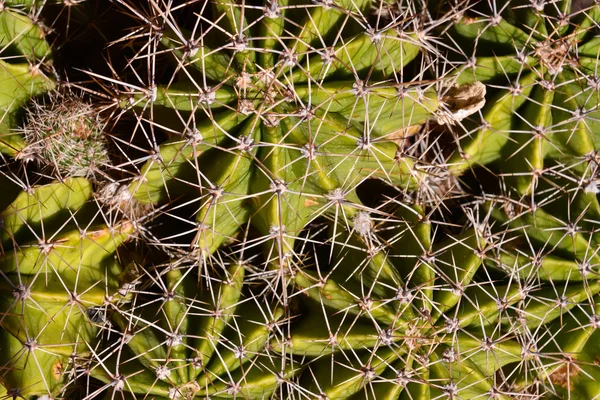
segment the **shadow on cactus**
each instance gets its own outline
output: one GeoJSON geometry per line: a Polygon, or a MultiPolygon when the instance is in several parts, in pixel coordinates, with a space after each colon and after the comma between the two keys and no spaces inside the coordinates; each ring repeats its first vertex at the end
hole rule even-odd
{"type": "Polygon", "coordinates": [[[90,398],[105,393],[108,398],[143,398],[149,395],[172,399],[211,398],[269,398],[280,391],[294,374],[294,370],[283,362],[278,355],[270,353],[268,345],[274,336],[281,336],[283,308],[266,304],[244,284],[245,266],[235,262],[222,271],[221,277],[214,276],[207,282],[198,278],[196,265],[181,260],[158,270],[143,270],[147,275],[130,284],[131,301],[115,305],[108,315],[114,323],[104,333],[107,346],[93,355],[86,373],[107,384],[90,394],[90,398]]]}
{"type": "Polygon", "coordinates": [[[45,32],[35,16],[31,17],[25,13],[29,10],[19,7],[19,2],[1,2],[0,7],[0,152],[12,156],[17,155],[25,146],[22,136],[14,132],[18,125],[20,109],[33,97],[53,89],[55,85],[53,79],[47,76],[47,72],[51,67],[52,56],[50,47],[45,38],[45,32]]]}
{"type": "MultiPolygon", "coordinates": [[[[268,249],[268,263],[286,269],[285,258],[292,253],[295,238],[307,223],[325,213],[334,213],[342,203],[360,203],[354,191],[366,178],[377,178],[404,188],[416,188],[421,180],[414,161],[399,143],[415,131],[407,128],[421,125],[439,109],[433,81],[425,81],[429,52],[432,48],[427,35],[429,27],[408,12],[392,19],[372,17],[371,1],[317,2],[272,1],[259,6],[228,1],[212,1],[199,8],[189,5],[146,11],[127,1],[121,1],[123,8],[153,23],[144,25],[143,48],[152,48],[153,57],[146,57],[141,49],[138,58],[131,63],[146,63],[148,71],[170,64],[169,71],[146,82],[115,82],[119,106],[135,111],[139,123],[135,135],[148,137],[148,156],[131,162],[137,168],[141,161],[146,161],[129,189],[138,201],[162,205],[180,197],[200,199],[196,225],[189,223],[189,229],[198,231],[192,246],[199,248],[204,256],[211,254],[250,221],[262,237],[259,241],[268,249]],[[171,138],[160,145],[156,143],[157,132],[165,133],[171,138]],[[405,75],[414,70],[413,79],[405,79],[405,75]],[[416,68],[406,69],[411,62],[416,68]]],[[[355,207],[350,207],[347,222],[352,223],[355,207]]]]}
{"type": "Polygon", "coordinates": [[[115,250],[133,233],[132,225],[126,222],[111,226],[101,225],[84,215],[92,190],[90,183],[82,178],[71,178],[64,182],[33,187],[20,193],[8,207],[0,213],[1,228],[0,285],[0,324],[2,328],[0,350],[2,368],[0,381],[10,396],[21,398],[33,398],[37,396],[52,398],[69,395],[65,384],[72,381],[79,358],[90,353],[100,327],[90,316],[93,309],[105,307],[112,297],[118,298],[122,270],[115,256],[115,250]]]}
{"type": "Polygon", "coordinates": [[[529,352],[534,356],[535,364],[518,370],[514,388],[524,393],[552,394],[560,398],[583,399],[599,397],[600,393],[595,384],[595,380],[600,374],[598,345],[600,326],[600,297],[597,293],[596,287],[600,281],[600,259],[598,253],[597,222],[591,217],[599,205],[595,195],[569,197],[568,186],[564,185],[562,192],[551,186],[545,190],[538,189],[535,197],[530,201],[518,200],[505,196],[486,195],[481,205],[480,214],[481,226],[489,226],[496,235],[498,245],[485,261],[489,267],[503,272],[534,290],[528,297],[530,311],[522,314],[520,324],[514,325],[530,338],[529,352]],[[553,288],[542,296],[537,296],[538,288],[553,288]]]}
{"type": "Polygon", "coordinates": [[[571,238],[564,239],[565,251],[549,251],[537,264],[527,258],[529,249],[524,237],[537,241],[529,222],[524,234],[517,234],[518,229],[491,222],[488,214],[478,208],[465,209],[473,226],[457,236],[438,237],[444,229],[434,224],[419,206],[401,205],[393,215],[372,216],[372,228],[355,235],[342,234],[337,239],[345,245],[339,250],[317,250],[313,265],[296,274],[297,297],[305,304],[305,313],[293,327],[288,341],[273,343],[275,349],[289,355],[310,358],[301,380],[314,397],[334,399],[433,399],[444,398],[467,399],[510,399],[552,393],[549,388],[572,385],[585,388],[584,392],[570,391],[582,399],[594,390],[592,383],[599,369],[587,363],[595,350],[598,327],[597,303],[600,286],[597,279],[597,266],[585,271],[577,261],[585,256],[568,248],[571,238]],[[581,374],[571,376],[573,382],[559,382],[566,364],[557,362],[562,358],[582,361],[569,364],[581,369],[581,374]],[[546,382],[538,392],[530,391],[535,383],[546,382]]]}
{"type": "Polygon", "coordinates": [[[508,177],[505,182],[523,195],[534,192],[543,175],[549,172],[576,175],[581,186],[595,191],[596,171],[598,163],[597,149],[600,144],[598,122],[598,51],[600,42],[597,36],[600,19],[600,7],[593,2],[557,1],[553,2],[527,1],[507,2],[493,2],[496,7],[481,4],[463,13],[463,17],[453,27],[450,39],[464,58],[456,75],[456,83],[463,83],[475,80],[488,83],[488,107],[483,111],[481,125],[465,124],[466,132],[460,132],[460,148],[449,161],[454,172],[460,173],[471,167],[498,162],[492,169],[508,177]]]}

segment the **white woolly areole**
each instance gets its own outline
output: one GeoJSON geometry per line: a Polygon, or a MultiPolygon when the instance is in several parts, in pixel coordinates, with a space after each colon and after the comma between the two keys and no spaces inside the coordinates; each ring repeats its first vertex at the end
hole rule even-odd
{"type": "Polygon", "coordinates": [[[367,236],[372,232],[373,223],[368,213],[360,211],[354,219],[354,227],[357,233],[363,236],[367,236]]]}
{"type": "Polygon", "coordinates": [[[210,87],[209,87],[205,89],[201,89],[198,93],[198,102],[199,104],[210,105],[216,100],[216,92],[210,87]]]}
{"type": "Polygon", "coordinates": [[[112,382],[112,386],[113,386],[115,391],[119,391],[119,392],[123,390],[125,385],[125,381],[123,377],[121,376],[117,376],[112,382]]]}
{"type": "Polygon", "coordinates": [[[162,380],[166,380],[169,376],[170,374],[170,370],[168,367],[164,366],[159,366],[155,369],[155,373],[158,379],[162,380]]]}
{"type": "Polygon", "coordinates": [[[585,193],[589,193],[598,194],[600,191],[600,190],[598,187],[596,182],[592,181],[591,181],[585,186],[584,191],[585,193]]]}
{"type": "Polygon", "coordinates": [[[179,389],[177,388],[170,388],[169,391],[169,398],[172,399],[179,399],[183,398],[183,396],[179,389]]]}

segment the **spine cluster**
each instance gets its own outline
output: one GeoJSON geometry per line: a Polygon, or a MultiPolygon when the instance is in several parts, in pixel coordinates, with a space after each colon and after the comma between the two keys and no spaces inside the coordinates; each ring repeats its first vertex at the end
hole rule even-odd
{"type": "Polygon", "coordinates": [[[0,0],[0,398],[25,399],[398,399],[587,400],[600,398],[600,291],[599,114],[600,3],[593,0],[428,1],[406,0],[247,0],[149,1],[115,0],[0,0]]]}

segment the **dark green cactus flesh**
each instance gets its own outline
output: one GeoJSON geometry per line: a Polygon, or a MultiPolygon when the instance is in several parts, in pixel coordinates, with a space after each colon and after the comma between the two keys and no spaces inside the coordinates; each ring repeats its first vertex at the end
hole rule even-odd
{"type": "Polygon", "coordinates": [[[3,2],[0,6],[0,152],[13,156],[19,153],[25,146],[24,139],[13,131],[17,126],[17,113],[32,97],[41,94],[54,88],[55,83],[44,70],[45,66],[52,61],[50,46],[46,41],[44,31],[27,16],[18,10],[9,8],[3,2]]]}
{"type": "Polygon", "coordinates": [[[594,180],[597,161],[597,149],[600,143],[598,120],[598,70],[599,41],[597,33],[600,16],[600,7],[595,4],[587,8],[576,7],[572,1],[541,2],[534,1],[511,4],[492,10],[488,14],[468,12],[453,28],[456,40],[475,43],[474,52],[464,51],[469,57],[457,73],[456,82],[463,83],[475,80],[488,83],[493,93],[483,114],[482,126],[461,141],[460,150],[450,160],[452,170],[460,172],[471,166],[486,164],[496,161],[508,161],[500,167],[501,172],[509,177],[508,182],[520,193],[525,194],[533,192],[546,175],[554,174],[574,176],[586,191],[598,192],[594,180]]]}
{"type": "Polygon", "coordinates": [[[159,49],[175,67],[176,73],[166,84],[154,84],[122,95],[121,106],[135,109],[141,119],[154,118],[154,128],[166,131],[172,138],[154,150],[129,189],[138,201],[159,204],[182,193],[200,197],[202,204],[197,215],[198,227],[195,246],[210,255],[249,221],[268,239],[271,262],[282,264],[284,255],[292,251],[295,236],[315,217],[336,208],[331,205],[344,201],[358,202],[353,189],[367,177],[378,178],[403,187],[415,187],[419,179],[410,158],[403,157],[395,142],[406,128],[424,123],[438,108],[435,92],[424,84],[402,82],[402,69],[419,55],[422,45],[414,26],[375,25],[365,29],[370,1],[342,1],[335,3],[269,2],[260,7],[243,7],[233,2],[214,1],[207,5],[212,11],[205,27],[189,30],[178,26],[176,21],[158,15],[157,26],[149,27],[159,49]]]}
{"type": "Polygon", "coordinates": [[[418,0],[198,0],[191,1],[75,0],[0,0],[0,398],[33,400],[84,399],[124,399],[575,400],[600,400],[600,217],[599,186],[600,2],[595,0],[424,1],[418,0]]]}
{"type": "MultiPolygon", "coordinates": [[[[329,254],[313,264],[320,267],[297,272],[296,281],[307,308],[287,342],[274,344],[279,352],[313,358],[304,377],[307,387],[323,398],[415,399],[424,400],[443,398],[470,399],[512,399],[515,393],[525,393],[537,380],[572,398],[593,398],[600,393],[589,374],[597,373],[595,366],[585,366],[590,359],[598,356],[597,350],[600,304],[597,255],[585,255],[571,248],[571,237],[560,235],[564,240],[548,240],[558,223],[540,211],[531,216],[536,220],[515,219],[508,227],[494,226],[493,221],[504,222],[509,218],[493,204],[478,210],[483,216],[474,229],[447,240],[437,241],[429,220],[420,207],[403,206],[378,229],[341,241],[347,246],[335,251],[332,261],[328,261],[329,254]],[[528,238],[533,245],[531,249],[515,244],[528,238]],[[565,382],[565,373],[573,382],[565,382]]],[[[590,240],[589,234],[578,232],[573,238],[577,246],[590,240]]]]}

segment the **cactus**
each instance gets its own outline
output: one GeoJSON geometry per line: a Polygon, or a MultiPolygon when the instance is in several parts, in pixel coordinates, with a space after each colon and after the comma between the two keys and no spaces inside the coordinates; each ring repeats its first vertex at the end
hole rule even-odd
{"type": "MultiPolygon", "coordinates": [[[[534,383],[544,382],[547,393],[568,393],[571,398],[594,398],[598,393],[592,383],[598,368],[588,364],[596,353],[600,286],[597,280],[597,255],[573,251],[570,237],[554,241],[546,239],[551,229],[539,210],[534,223],[529,214],[505,227],[494,227],[493,220],[502,221],[501,212],[491,206],[470,212],[473,228],[446,240],[436,240],[431,221],[420,207],[403,205],[392,216],[384,213],[370,229],[339,240],[346,245],[329,260],[329,251],[317,251],[315,266],[298,272],[295,278],[299,296],[308,297],[305,308],[288,341],[273,344],[279,352],[313,358],[303,379],[312,396],[322,398],[425,399],[448,398],[473,399],[479,398],[510,399],[520,395],[540,395],[543,391],[531,392],[534,383]],[[543,257],[535,258],[521,242],[529,238],[536,248],[545,251],[543,257]],[[560,381],[570,365],[572,382],[560,381]],[[563,355],[563,361],[557,361],[556,353],[563,355]]],[[[575,242],[590,240],[588,235],[576,234],[575,242]]]]}
{"type": "Polygon", "coordinates": [[[565,1],[551,2],[508,2],[502,7],[466,12],[452,30],[453,42],[467,46],[463,52],[467,59],[455,74],[455,82],[459,84],[475,80],[489,83],[488,107],[484,110],[482,123],[462,138],[459,149],[449,160],[451,170],[458,174],[469,168],[502,160],[511,161],[495,166],[494,170],[508,177],[505,181],[519,193],[528,194],[534,192],[546,174],[569,175],[588,191],[595,187],[598,139],[596,122],[598,81],[597,75],[598,39],[594,33],[600,18],[600,7],[593,2],[588,6],[580,2],[565,1]],[[469,52],[474,41],[476,45],[473,54],[469,52]]]}
{"type": "Polygon", "coordinates": [[[454,75],[457,84],[478,80],[488,83],[488,99],[481,124],[466,124],[467,134],[460,133],[459,149],[449,160],[449,169],[458,176],[471,167],[480,178],[476,184],[482,192],[481,223],[492,226],[498,240],[491,255],[485,261],[491,272],[500,271],[530,287],[554,288],[543,297],[534,294],[528,301],[532,312],[522,317],[531,326],[515,325],[514,330],[525,332],[536,345],[531,351],[535,361],[515,372],[512,390],[524,396],[531,395],[574,399],[595,398],[599,393],[591,382],[598,373],[597,360],[598,297],[592,289],[598,276],[597,241],[596,235],[599,207],[597,196],[597,87],[596,67],[598,48],[595,34],[600,16],[598,2],[587,1],[533,2],[511,2],[497,8],[482,6],[464,12],[452,31],[452,44],[476,49],[454,75]],[[544,309],[544,305],[553,304],[553,309],[544,309]],[[496,176],[487,180],[489,171],[496,176]],[[575,296],[570,290],[580,290],[575,296]]]}
{"type": "Polygon", "coordinates": [[[538,206],[520,203],[514,199],[489,196],[490,200],[482,204],[482,225],[495,224],[494,230],[498,238],[497,245],[485,261],[493,269],[500,270],[534,290],[527,300],[528,305],[521,316],[522,322],[514,327],[518,332],[522,332],[530,338],[531,352],[535,362],[528,368],[520,368],[514,387],[526,393],[536,385],[555,395],[573,399],[595,398],[600,392],[591,382],[598,373],[598,366],[591,361],[599,356],[597,349],[600,307],[600,299],[594,287],[598,284],[599,264],[595,235],[593,231],[561,214],[568,206],[562,204],[551,213],[538,206]]]}
{"type": "Polygon", "coordinates": [[[588,0],[483,2],[386,0],[249,1],[215,0],[184,2],[90,1],[77,12],[72,1],[14,0],[0,0],[0,153],[0,221],[0,397],[34,399],[240,398],[401,399],[591,399],[600,397],[600,294],[597,224],[600,219],[597,174],[596,110],[599,4],[588,0]],[[85,32],[70,24],[70,11],[82,17],[100,3],[120,12],[119,24],[94,26],[106,42],[121,49],[84,58],[91,80],[56,86],[49,76],[54,61],[65,82],[73,82],[75,50],[85,47],[85,32]],[[42,26],[41,20],[53,20],[54,34],[42,26]]]}
{"type": "MultiPolygon", "coordinates": [[[[514,354],[515,343],[507,342],[507,361],[497,362],[492,352],[479,358],[482,365],[473,360],[465,359],[468,352],[475,355],[486,337],[486,332],[479,332],[470,337],[465,333],[471,325],[480,326],[484,318],[493,323],[500,313],[489,306],[479,309],[473,301],[486,299],[488,290],[493,295],[494,286],[483,284],[475,291],[473,277],[481,264],[480,254],[484,241],[471,233],[452,243],[433,248],[431,226],[419,206],[399,208],[387,229],[378,232],[375,224],[364,223],[367,228],[350,236],[342,234],[338,240],[345,244],[328,263],[328,256],[313,264],[319,267],[299,271],[295,278],[300,294],[309,296],[306,314],[293,330],[290,339],[277,347],[280,351],[316,358],[308,367],[307,386],[315,398],[411,398],[426,399],[442,397],[471,398],[488,394],[496,385],[490,376],[507,362],[518,360],[519,354],[514,354]]],[[[369,221],[369,215],[362,215],[363,222],[369,221]]],[[[490,338],[496,339],[496,333],[489,331],[490,338]]]]}
{"type": "Polygon", "coordinates": [[[101,170],[110,164],[107,141],[104,132],[105,123],[96,109],[89,103],[75,96],[67,97],[60,95],[51,95],[48,104],[39,104],[35,103],[29,108],[26,122],[23,128],[24,136],[27,145],[16,157],[27,162],[36,161],[42,165],[49,173],[60,178],[81,176],[88,178],[97,178],[101,170]]]}
{"type": "Polygon", "coordinates": [[[244,289],[245,266],[236,262],[224,271],[221,279],[214,275],[206,285],[200,283],[193,264],[180,260],[158,270],[149,271],[152,286],[159,290],[138,285],[141,281],[130,282],[129,289],[133,296],[130,303],[120,305],[108,315],[113,315],[114,327],[108,332],[112,345],[97,353],[91,361],[88,373],[106,384],[98,392],[106,391],[107,398],[120,397],[126,394],[139,398],[150,395],[173,399],[190,399],[195,397],[226,398],[268,398],[295,372],[287,365],[283,369],[277,357],[273,357],[266,346],[277,332],[283,315],[282,307],[264,307],[251,292],[244,289]]]}
{"type": "MultiPolygon", "coordinates": [[[[177,21],[182,10],[155,10],[147,34],[157,49],[176,70],[161,85],[152,80],[143,87],[123,81],[117,101],[122,108],[133,109],[139,122],[150,121],[148,158],[129,190],[138,201],[161,205],[183,196],[200,200],[196,236],[192,244],[207,258],[224,243],[229,241],[249,222],[260,234],[269,264],[283,270],[293,251],[295,238],[310,221],[346,202],[360,204],[354,189],[367,178],[379,178],[391,184],[415,188],[420,179],[413,162],[397,145],[409,129],[430,119],[439,107],[433,84],[403,81],[403,68],[429,49],[420,28],[412,19],[405,24],[378,22],[368,18],[370,1],[350,2],[346,1],[292,4],[285,1],[270,1],[259,7],[212,0],[206,10],[211,15],[202,29],[177,21]],[[158,146],[154,138],[160,130],[171,138],[158,146]]],[[[204,16],[196,22],[205,23],[204,16]]]]}
{"type": "Polygon", "coordinates": [[[19,111],[31,98],[51,90],[55,85],[54,81],[44,72],[52,58],[50,47],[46,41],[44,30],[29,17],[21,13],[20,9],[11,7],[16,2],[1,2],[0,8],[0,152],[12,156],[17,155],[25,146],[22,136],[14,132],[18,125],[19,111]]]}
{"type": "Polygon", "coordinates": [[[0,263],[2,295],[0,324],[3,328],[1,348],[2,364],[6,371],[0,379],[10,395],[25,398],[36,396],[56,396],[64,392],[64,385],[71,377],[75,361],[89,352],[100,326],[90,318],[90,309],[105,307],[113,295],[119,298],[121,268],[114,256],[115,249],[128,238],[132,231],[132,225],[125,222],[114,226],[85,226],[85,218],[74,219],[75,215],[86,214],[85,205],[92,193],[90,182],[82,178],[71,178],[62,183],[55,183],[31,188],[20,193],[16,198],[0,215],[2,222],[1,240],[2,252],[0,263]]]}

